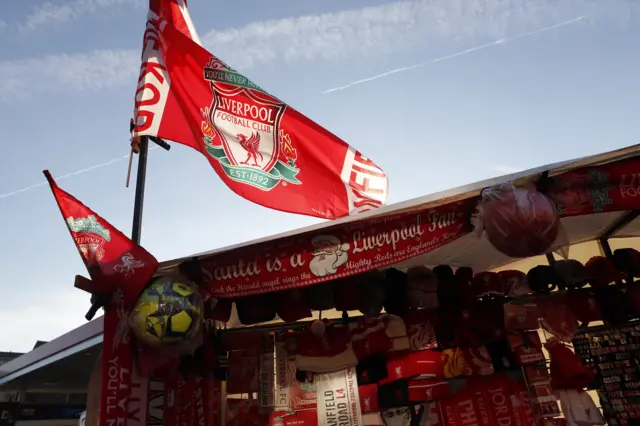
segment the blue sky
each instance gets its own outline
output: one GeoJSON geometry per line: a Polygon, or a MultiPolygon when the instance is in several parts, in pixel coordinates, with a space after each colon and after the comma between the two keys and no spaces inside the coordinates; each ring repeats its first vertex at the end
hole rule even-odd
{"type": "MultiPolygon", "coordinates": [[[[390,180],[390,202],[397,202],[500,174],[637,144],[640,125],[637,114],[640,95],[640,5],[633,0],[421,0],[397,2],[386,0],[237,0],[233,2],[190,0],[191,14],[205,47],[256,82],[358,148],[386,171],[390,180]],[[399,68],[423,63],[427,64],[327,94],[322,92],[399,68]],[[440,61],[432,61],[500,40],[505,41],[440,61]],[[581,20],[544,31],[536,31],[584,16],[581,20]]],[[[134,190],[124,188],[128,148],[128,121],[131,116],[146,9],[145,0],[27,0],[7,2],[0,13],[0,242],[4,296],[0,298],[0,350],[27,351],[37,339],[50,339],[82,323],[87,306],[87,295],[72,288],[74,274],[85,272],[40,171],[48,167],[56,177],[89,168],[58,183],[125,232],[130,232],[134,190]]],[[[175,143],[171,151],[153,150],[150,155],[142,244],[162,260],[215,248],[315,223],[314,219],[266,210],[236,196],[219,181],[204,157],[175,143]]]]}

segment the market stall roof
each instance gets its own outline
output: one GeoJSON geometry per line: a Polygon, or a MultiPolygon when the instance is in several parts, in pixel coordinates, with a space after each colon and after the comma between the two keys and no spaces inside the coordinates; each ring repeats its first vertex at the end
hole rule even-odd
{"type": "MultiPolygon", "coordinates": [[[[490,179],[381,208],[367,213],[323,223],[281,234],[263,238],[224,248],[164,262],[160,265],[159,272],[164,273],[172,271],[184,262],[196,258],[201,261],[222,254],[232,256],[258,244],[283,242],[290,238],[314,233],[327,228],[335,228],[358,221],[363,222],[411,212],[429,209],[477,197],[483,189],[501,183],[534,180],[545,172],[552,176],[576,169],[619,161],[640,155],[640,144],[602,154],[549,165],[490,179]]],[[[26,377],[37,375],[46,375],[42,368],[72,356],[87,359],[93,356],[88,350],[100,344],[102,340],[102,318],[98,318],[0,367],[0,386],[7,387],[10,382],[12,387],[26,377]]],[[[446,264],[454,266],[470,266],[477,271],[498,268],[513,263],[513,259],[499,253],[485,240],[469,233],[446,245],[394,266],[402,268],[415,264],[431,266],[446,264]]],[[[605,235],[611,237],[631,237],[640,236],[640,219],[632,218],[628,211],[613,212],[563,218],[563,225],[570,244],[576,244],[599,239],[605,235]]],[[[27,386],[29,380],[21,385],[27,386]]]]}
{"type": "Polygon", "coordinates": [[[184,262],[195,258],[202,259],[210,256],[241,249],[263,243],[270,242],[317,231],[329,227],[335,227],[353,222],[379,218],[385,216],[431,208],[478,196],[483,189],[501,183],[532,179],[547,171],[552,176],[583,167],[594,166],[622,160],[640,155],[640,143],[627,147],[601,154],[555,163],[489,179],[420,197],[386,206],[367,212],[317,224],[237,244],[168,261],[162,262],[160,266],[160,271],[169,271],[184,262]]]}

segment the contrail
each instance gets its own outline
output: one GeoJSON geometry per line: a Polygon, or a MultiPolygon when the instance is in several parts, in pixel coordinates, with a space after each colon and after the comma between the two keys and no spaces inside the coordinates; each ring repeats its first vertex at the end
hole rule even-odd
{"type": "Polygon", "coordinates": [[[417,68],[423,67],[460,56],[473,52],[497,45],[513,41],[551,30],[557,28],[575,23],[582,20],[587,16],[582,16],[537,30],[521,34],[513,37],[497,40],[493,42],[475,47],[453,54],[413,65],[395,69],[367,78],[355,81],[346,85],[329,89],[322,92],[324,94],[344,90],[353,86],[369,82],[394,74],[411,70],[417,68]]]}
{"type": "MultiPolygon", "coordinates": [[[[56,180],[60,180],[79,175],[98,169],[105,167],[110,166],[116,163],[124,160],[128,160],[129,156],[127,153],[127,155],[120,157],[101,163],[58,176],[55,177],[56,180]]],[[[21,193],[27,192],[49,184],[45,181],[38,183],[0,195],[0,199],[4,199],[21,193]]],[[[150,151],[159,147],[155,146],[149,148],[150,151]]]]}

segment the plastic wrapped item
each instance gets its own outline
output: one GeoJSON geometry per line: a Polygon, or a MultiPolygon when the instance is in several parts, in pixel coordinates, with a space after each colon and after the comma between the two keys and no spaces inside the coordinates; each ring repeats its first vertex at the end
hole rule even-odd
{"type": "Polygon", "coordinates": [[[146,346],[159,348],[186,345],[200,336],[204,321],[203,315],[204,311],[203,300],[197,288],[189,282],[178,277],[166,276],[153,281],[140,295],[133,308],[129,318],[129,324],[132,331],[140,343],[146,346]]]}
{"type": "Polygon", "coordinates": [[[474,219],[475,231],[480,235],[484,232],[492,245],[500,252],[510,257],[521,258],[544,254],[553,248],[561,233],[561,225],[559,216],[552,201],[543,194],[532,188],[517,188],[508,182],[485,189],[482,193],[482,199],[478,207],[478,211],[474,219]]]}

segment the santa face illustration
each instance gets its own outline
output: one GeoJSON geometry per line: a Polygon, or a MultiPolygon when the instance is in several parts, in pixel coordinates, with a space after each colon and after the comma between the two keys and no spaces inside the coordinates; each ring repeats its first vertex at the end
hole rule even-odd
{"type": "Polygon", "coordinates": [[[348,259],[348,251],[351,246],[347,243],[342,243],[337,237],[330,235],[317,235],[312,240],[312,244],[314,248],[313,257],[309,264],[310,273],[318,277],[323,277],[329,275],[335,274],[340,266],[344,265],[348,259]]]}

